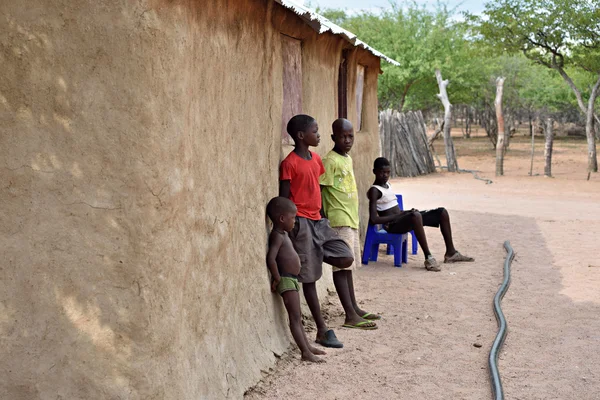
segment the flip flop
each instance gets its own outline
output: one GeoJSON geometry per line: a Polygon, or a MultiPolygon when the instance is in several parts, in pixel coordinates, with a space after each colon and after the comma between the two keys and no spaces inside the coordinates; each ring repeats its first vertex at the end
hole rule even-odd
{"type": "Polygon", "coordinates": [[[343,344],[338,340],[333,330],[328,330],[325,334],[325,339],[317,340],[315,342],[325,347],[334,348],[343,348],[343,344]]]}
{"type": "Polygon", "coordinates": [[[374,314],[368,312],[363,315],[362,316],[363,319],[372,320],[380,320],[382,317],[380,315],[374,314]]]}
{"type": "Polygon", "coordinates": [[[369,321],[362,321],[352,325],[354,324],[344,324],[343,327],[348,328],[358,329],[367,330],[373,330],[378,329],[377,325],[373,322],[369,321]]]}

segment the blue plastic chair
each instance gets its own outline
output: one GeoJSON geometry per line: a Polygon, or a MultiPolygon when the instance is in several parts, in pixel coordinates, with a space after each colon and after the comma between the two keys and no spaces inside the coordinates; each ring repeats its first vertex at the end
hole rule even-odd
{"type": "Polygon", "coordinates": [[[394,266],[398,267],[402,267],[402,262],[407,263],[407,234],[391,234],[387,232],[379,225],[373,225],[369,224],[367,230],[364,248],[362,258],[362,264],[367,265],[369,261],[377,261],[380,244],[388,244],[388,254],[394,253],[394,266]]]}
{"type": "MultiPolygon", "coordinates": [[[[377,261],[380,244],[387,244],[387,255],[394,254],[394,266],[401,267],[402,263],[408,263],[407,250],[408,234],[391,234],[386,231],[379,225],[373,225],[369,224],[367,230],[363,252],[362,263],[368,265],[368,261],[377,261]]],[[[417,251],[417,242],[414,234],[411,230],[412,238],[412,251],[415,255],[417,251]]],[[[402,211],[403,207],[402,195],[396,195],[399,207],[402,211]]]]}
{"type": "MultiPolygon", "coordinates": [[[[414,231],[412,231],[408,232],[412,235],[411,241],[412,247],[412,255],[416,255],[418,250],[418,242],[415,235],[414,231]]],[[[397,194],[396,196],[400,210],[404,211],[403,203],[403,199],[402,195],[397,194]]],[[[387,254],[393,254],[388,246],[388,250],[387,254]]]]}

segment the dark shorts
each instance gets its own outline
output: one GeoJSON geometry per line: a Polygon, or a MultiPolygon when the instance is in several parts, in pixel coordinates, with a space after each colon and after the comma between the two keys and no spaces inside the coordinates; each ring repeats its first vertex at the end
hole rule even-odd
{"type": "Polygon", "coordinates": [[[346,242],[338,236],[337,232],[331,228],[327,219],[323,218],[317,221],[301,217],[296,217],[296,223],[293,230],[288,234],[291,240],[295,249],[299,256],[301,263],[301,269],[298,279],[301,283],[309,283],[316,282],[322,275],[322,262],[332,258],[353,258],[353,254],[346,242]]]}
{"type": "MultiPolygon", "coordinates": [[[[400,234],[409,232],[414,229],[410,214],[406,214],[398,220],[392,223],[386,224],[383,228],[389,233],[396,233],[400,234]]],[[[441,222],[441,214],[445,209],[440,207],[432,210],[419,211],[422,217],[423,226],[435,227],[439,227],[441,222]]]]}

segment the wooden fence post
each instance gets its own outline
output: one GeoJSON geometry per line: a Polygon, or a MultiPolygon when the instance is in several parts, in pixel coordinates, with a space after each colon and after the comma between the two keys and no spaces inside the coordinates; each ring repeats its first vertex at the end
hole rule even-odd
{"type": "Polygon", "coordinates": [[[502,112],[502,101],[504,77],[498,77],[496,80],[496,89],[495,108],[497,120],[498,133],[496,147],[496,176],[502,176],[504,173],[503,169],[503,165],[505,149],[505,141],[504,120],[502,112]]]}
{"type": "Polygon", "coordinates": [[[545,161],[544,175],[548,177],[552,177],[551,170],[552,155],[553,141],[553,135],[554,137],[553,128],[553,122],[552,118],[548,118],[547,121],[544,153],[545,161]]]}
{"type": "Polygon", "coordinates": [[[531,155],[530,170],[529,175],[532,176],[533,176],[533,165],[534,161],[535,143],[535,129],[531,136],[531,155]]]}

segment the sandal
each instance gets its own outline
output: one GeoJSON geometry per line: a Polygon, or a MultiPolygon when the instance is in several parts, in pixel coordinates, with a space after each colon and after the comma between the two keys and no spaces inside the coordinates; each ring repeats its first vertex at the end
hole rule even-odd
{"type": "Polygon", "coordinates": [[[425,260],[424,265],[427,271],[432,271],[437,272],[441,271],[441,268],[436,260],[433,256],[430,256],[425,260]]]}
{"type": "Polygon", "coordinates": [[[338,340],[333,330],[329,329],[325,334],[325,338],[324,339],[316,340],[315,342],[325,347],[334,348],[343,348],[343,344],[338,340]]]}
{"type": "Polygon", "coordinates": [[[362,321],[355,324],[344,324],[343,327],[346,328],[351,328],[367,330],[374,330],[378,328],[376,324],[374,322],[368,321],[362,321]]]}
{"type": "Polygon", "coordinates": [[[468,262],[473,262],[474,258],[462,255],[462,254],[457,251],[452,256],[448,257],[444,256],[444,263],[449,263],[468,262]]]}
{"type": "Polygon", "coordinates": [[[370,320],[380,320],[382,317],[380,315],[374,314],[368,312],[361,316],[363,319],[370,320]]]}

